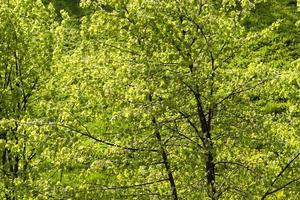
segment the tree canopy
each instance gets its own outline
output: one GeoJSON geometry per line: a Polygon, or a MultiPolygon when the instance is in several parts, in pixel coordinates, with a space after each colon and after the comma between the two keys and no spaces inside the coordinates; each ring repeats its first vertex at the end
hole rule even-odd
{"type": "Polygon", "coordinates": [[[300,29],[299,8],[295,0],[166,0],[162,1],[154,0],[84,0],[78,1],[34,0],[0,0],[0,170],[0,198],[5,199],[197,199],[300,199],[300,81],[299,77],[300,63],[300,29]]]}

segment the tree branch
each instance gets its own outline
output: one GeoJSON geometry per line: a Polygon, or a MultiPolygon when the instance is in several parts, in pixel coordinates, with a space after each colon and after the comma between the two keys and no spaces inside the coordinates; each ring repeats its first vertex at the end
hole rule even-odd
{"type": "Polygon", "coordinates": [[[100,139],[93,136],[92,135],[81,131],[73,128],[73,127],[67,125],[61,124],[59,124],[59,126],[70,129],[72,131],[80,134],[84,136],[94,140],[94,141],[108,145],[113,147],[117,147],[123,149],[133,151],[145,151],[156,152],[159,150],[151,149],[144,149],[129,147],[127,147],[116,144],[100,139]]]}
{"type": "MultiPolygon", "coordinates": [[[[141,187],[154,184],[157,183],[166,181],[170,181],[169,180],[167,177],[166,179],[162,179],[154,181],[143,183],[131,185],[123,186],[112,186],[110,187],[102,186],[95,188],[98,190],[117,190],[128,189],[137,187],[141,187]]],[[[93,185],[98,186],[98,185],[93,183],[93,185]]]]}
{"type": "Polygon", "coordinates": [[[215,108],[220,104],[226,100],[234,96],[235,95],[242,93],[249,90],[253,89],[269,80],[270,79],[265,79],[256,84],[252,86],[248,87],[238,90],[233,91],[229,94],[223,98],[218,102],[214,105],[214,109],[215,108]]]}
{"type": "MultiPolygon", "coordinates": [[[[286,164],[286,165],[275,178],[270,185],[270,187],[274,187],[273,186],[276,182],[289,167],[291,164],[292,163],[300,156],[300,151],[291,161],[286,164]]],[[[298,178],[291,181],[276,189],[272,191],[271,192],[269,188],[266,193],[265,193],[261,199],[262,200],[264,200],[267,196],[276,192],[284,188],[290,184],[300,179],[300,177],[298,177],[298,178]]]]}
{"type": "Polygon", "coordinates": [[[262,200],[266,198],[267,196],[277,192],[283,189],[289,185],[293,183],[298,181],[299,179],[300,181],[300,177],[299,177],[295,179],[290,181],[276,189],[272,191],[268,192],[263,196],[262,200]]]}

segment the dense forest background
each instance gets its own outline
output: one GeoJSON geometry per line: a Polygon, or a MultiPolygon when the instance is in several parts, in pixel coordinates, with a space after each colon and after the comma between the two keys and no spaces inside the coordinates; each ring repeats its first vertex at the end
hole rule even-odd
{"type": "Polygon", "coordinates": [[[82,0],[0,0],[0,199],[14,200],[21,199],[210,199],[285,199],[300,200],[300,17],[296,0],[82,0]]]}

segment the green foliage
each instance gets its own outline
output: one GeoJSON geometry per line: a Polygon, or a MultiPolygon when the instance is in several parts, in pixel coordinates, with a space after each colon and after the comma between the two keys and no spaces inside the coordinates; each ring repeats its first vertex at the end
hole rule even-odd
{"type": "Polygon", "coordinates": [[[35,119],[35,94],[41,86],[44,74],[48,71],[52,62],[51,58],[53,49],[51,29],[55,22],[51,19],[52,13],[48,12],[40,1],[1,1],[0,7],[1,13],[0,18],[1,22],[0,29],[1,40],[0,51],[1,58],[0,73],[0,83],[1,87],[0,96],[0,110],[1,148],[0,152],[1,156],[1,180],[0,185],[1,191],[0,195],[2,199],[18,199],[29,198],[34,194],[35,182],[33,182],[38,176],[40,168],[39,164],[43,159],[43,150],[47,145],[47,140],[49,136],[49,129],[35,126],[28,126],[27,123],[35,119]]]}
{"type": "Polygon", "coordinates": [[[80,4],[80,0],[42,0],[43,4],[47,6],[51,3],[54,7],[56,11],[56,14],[60,17],[62,17],[60,12],[62,11],[60,10],[64,10],[69,13],[73,15],[72,16],[76,17],[80,17],[83,13],[79,5],[80,4]]]}
{"type": "Polygon", "coordinates": [[[294,1],[264,1],[260,0],[180,1],[142,1],[138,0],[122,1],[29,1],[10,0],[8,4],[2,0],[0,7],[0,61],[0,142],[1,166],[0,198],[6,199],[204,199],[296,199],[300,195],[299,184],[299,112],[299,17],[294,1]]]}

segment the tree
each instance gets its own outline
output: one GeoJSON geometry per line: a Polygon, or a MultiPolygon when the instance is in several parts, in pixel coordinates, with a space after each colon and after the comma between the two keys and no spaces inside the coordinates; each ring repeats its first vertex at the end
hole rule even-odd
{"type": "MultiPolygon", "coordinates": [[[[272,43],[278,23],[276,22],[258,30],[248,29],[244,26],[247,19],[258,2],[240,1],[166,1],[162,2],[154,1],[102,2],[81,2],[85,9],[96,11],[82,18],[81,32],[81,44],[71,56],[66,55],[60,66],[67,65],[72,69],[72,75],[63,75],[62,81],[70,80],[63,90],[69,92],[69,96],[64,100],[63,107],[66,111],[64,119],[73,125],[57,122],[61,128],[66,128],[86,138],[91,139],[97,143],[86,145],[102,149],[101,154],[94,152],[95,159],[85,158],[88,163],[92,163],[89,173],[101,174],[101,178],[92,181],[95,187],[89,186],[89,192],[99,196],[99,189],[106,192],[101,194],[103,198],[113,197],[118,198],[138,195],[141,198],[153,195],[164,198],[209,198],[213,199],[238,197],[257,198],[272,194],[269,189],[269,180],[275,177],[279,166],[287,164],[294,153],[297,153],[296,143],[290,142],[281,150],[282,143],[288,134],[287,124],[283,122],[288,114],[286,107],[268,102],[270,94],[281,88],[284,77],[280,75],[285,69],[275,68],[279,59],[271,60],[269,55],[278,43],[272,43]],[[279,151],[282,156],[282,160],[273,161],[279,151]],[[264,49],[265,41],[270,42],[264,49]],[[289,146],[291,151],[285,151],[289,146]],[[279,84],[273,88],[275,82],[279,84]]],[[[289,167],[290,173],[298,171],[289,167]]],[[[298,179],[287,179],[294,183],[298,179]]],[[[84,140],[77,145],[87,144],[84,140]]],[[[293,134],[293,140],[298,136],[293,134]]]]}
{"type": "Polygon", "coordinates": [[[196,0],[172,1],[140,1],[136,0],[118,1],[81,1],[80,8],[74,8],[70,1],[25,1],[13,0],[1,4],[1,18],[0,32],[2,40],[0,47],[1,61],[0,75],[1,91],[0,95],[1,145],[1,197],[8,199],[170,199],[295,199],[299,194],[299,69],[298,36],[299,24],[295,7],[285,0],[275,2],[259,1],[196,0]]]}
{"type": "Polygon", "coordinates": [[[0,166],[1,167],[0,198],[5,199],[11,199],[28,198],[34,191],[32,181],[39,175],[37,175],[43,147],[47,139],[43,137],[42,131],[39,127],[27,126],[24,122],[34,120],[36,111],[34,107],[35,102],[34,98],[42,83],[44,73],[48,70],[51,63],[52,43],[52,37],[49,29],[51,26],[51,13],[45,9],[40,1],[6,1],[2,0],[0,6],[1,13],[0,16],[1,23],[0,30],[1,43],[0,48],[1,61],[0,68],[0,83],[1,87],[0,96],[0,122],[1,148],[0,153],[1,157],[0,166]]]}

